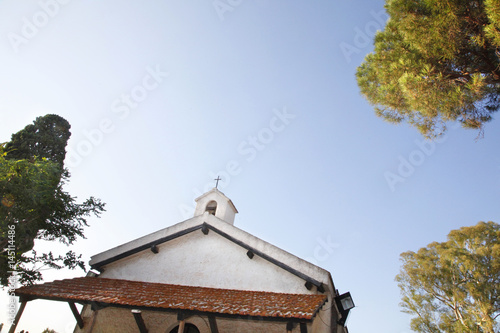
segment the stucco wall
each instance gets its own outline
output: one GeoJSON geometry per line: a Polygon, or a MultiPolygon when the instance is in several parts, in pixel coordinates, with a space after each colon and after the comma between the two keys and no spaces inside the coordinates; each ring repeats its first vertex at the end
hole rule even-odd
{"type": "Polygon", "coordinates": [[[205,236],[200,230],[186,235],[158,246],[159,253],[155,254],[148,250],[112,263],[104,267],[101,277],[163,283],[233,289],[294,293],[312,293],[304,287],[304,280],[257,256],[249,259],[244,248],[213,232],[205,236]]]}
{"type": "MultiPolygon", "coordinates": [[[[91,258],[90,264],[95,265],[138,247],[172,235],[187,229],[199,226],[204,223],[206,223],[228,234],[242,242],[291,267],[323,283],[333,289],[329,272],[321,268],[303,260],[281,249],[258,238],[238,228],[223,221],[212,215],[206,213],[187,220],[121,245],[104,252],[96,255],[91,258]]],[[[165,244],[174,243],[173,239],[165,244]]],[[[243,248],[239,247],[239,251],[245,251],[243,248]]],[[[200,234],[200,231],[194,232],[200,234]]],[[[188,249],[188,252],[192,250],[188,249]]]]}
{"type": "MultiPolygon", "coordinates": [[[[256,255],[252,259],[248,258],[246,249],[212,230],[206,235],[200,229],[158,245],[157,255],[148,249],[102,266],[104,270],[99,277],[162,283],[233,289],[275,292],[312,294],[318,292],[314,286],[311,290],[306,290],[304,280],[276,265],[256,255]]],[[[205,222],[253,248],[325,284],[328,300],[309,327],[309,332],[318,333],[336,332],[331,326],[334,287],[328,272],[233,226],[212,215],[206,213],[99,254],[92,258],[91,264],[99,263],[126,251],[187,229],[199,226],[205,222]]],[[[137,328],[130,310],[106,308],[100,311],[96,318],[96,328],[104,332],[127,332],[119,329],[124,323],[132,325],[137,333],[137,328]]],[[[239,321],[217,318],[219,332],[285,332],[286,323],[256,322],[247,320],[239,321]]],[[[176,317],[155,312],[148,314],[143,315],[150,332],[167,332],[176,325],[176,317]]],[[[209,323],[207,318],[197,317],[204,323],[209,323]]],[[[204,329],[196,324],[202,333],[210,331],[204,329]]],[[[297,326],[294,332],[301,331],[297,326]]]]}

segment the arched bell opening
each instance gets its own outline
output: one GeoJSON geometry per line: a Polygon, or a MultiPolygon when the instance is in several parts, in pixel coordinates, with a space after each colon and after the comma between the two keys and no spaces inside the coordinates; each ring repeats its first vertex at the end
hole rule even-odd
{"type": "Polygon", "coordinates": [[[210,213],[208,214],[214,215],[216,214],[217,206],[217,202],[213,200],[209,202],[206,207],[206,211],[210,213]]]}

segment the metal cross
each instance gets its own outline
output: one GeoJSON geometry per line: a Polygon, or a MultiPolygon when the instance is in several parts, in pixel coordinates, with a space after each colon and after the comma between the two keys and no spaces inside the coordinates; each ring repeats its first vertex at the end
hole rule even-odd
{"type": "Polygon", "coordinates": [[[216,188],[218,188],[218,184],[221,179],[219,175],[216,179],[213,180],[216,180],[216,188]]]}

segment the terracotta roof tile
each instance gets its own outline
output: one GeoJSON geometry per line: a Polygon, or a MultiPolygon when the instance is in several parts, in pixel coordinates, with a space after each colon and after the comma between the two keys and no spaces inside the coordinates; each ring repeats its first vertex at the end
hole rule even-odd
{"type": "Polygon", "coordinates": [[[102,278],[88,277],[71,279],[59,280],[42,284],[23,287],[16,290],[16,295],[37,298],[85,303],[94,302],[106,303],[110,305],[157,309],[188,310],[227,315],[266,317],[304,319],[311,320],[326,301],[326,295],[299,294],[292,294],[197,287],[102,278]]]}

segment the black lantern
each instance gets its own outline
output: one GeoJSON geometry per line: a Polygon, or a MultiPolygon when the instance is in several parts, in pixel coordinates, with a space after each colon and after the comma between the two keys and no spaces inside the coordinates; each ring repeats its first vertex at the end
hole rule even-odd
{"type": "Polygon", "coordinates": [[[354,303],[350,294],[350,292],[347,292],[343,294],[336,297],[335,300],[338,308],[340,312],[341,317],[338,321],[339,324],[344,325],[345,325],[346,320],[350,310],[355,307],[354,303]]]}

